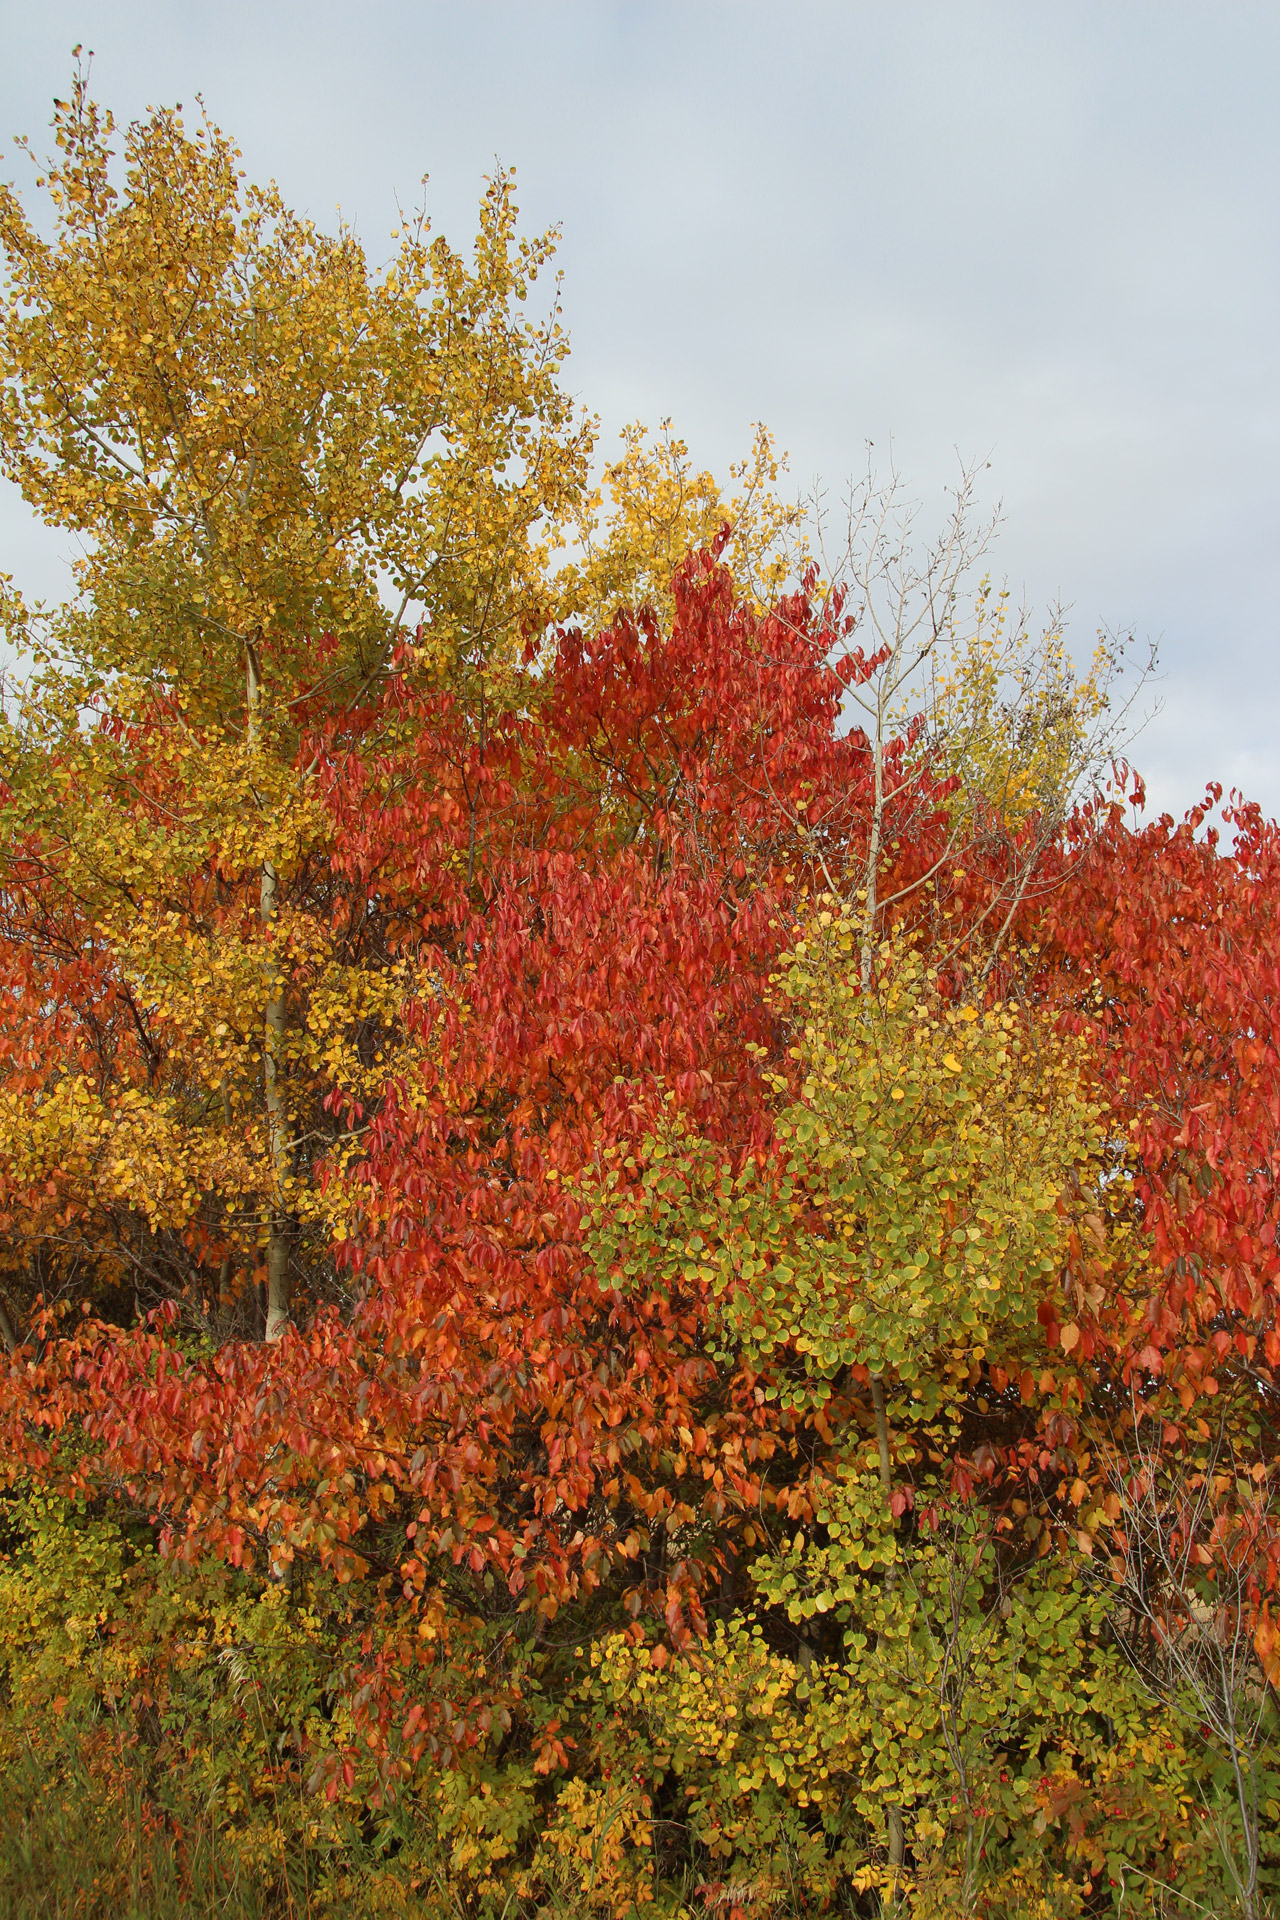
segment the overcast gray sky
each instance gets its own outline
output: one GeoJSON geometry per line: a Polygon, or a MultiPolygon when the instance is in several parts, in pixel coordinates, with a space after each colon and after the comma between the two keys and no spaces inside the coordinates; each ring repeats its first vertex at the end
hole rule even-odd
{"type": "MultiPolygon", "coordinates": [[[[497,159],[516,167],[527,226],[561,223],[571,386],[613,433],[625,420],[671,415],[697,458],[721,473],[762,419],[790,451],[795,480],[840,483],[864,465],[868,440],[934,502],[961,457],[991,459],[987,500],[1006,509],[994,567],[1034,603],[1070,602],[1072,642],[1086,652],[1099,624],[1161,641],[1163,710],[1134,749],[1156,805],[1182,809],[1215,777],[1280,813],[1280,549],[1280,197],[1280,8],[1272,4],[967,4],[965,0],[883,0],[874,4],[454,0],[450,3],[114,0],[0,0],[0,173],[21,179],[10,134],[43,135],[77,41],[94,50],[94,90],[121,118],[203,93],[213,117],[239,140],[251,175],[276,177],[289,200],[324,223],[339,205],[381,260],[398,200],[413,204],[425,173],[432,220],[458,245],[470,236],[483,177],[497,159]]],[[[0,498],[0,566],[45,594],[61,591],[58,553],[10,490],[0,498]]]]}

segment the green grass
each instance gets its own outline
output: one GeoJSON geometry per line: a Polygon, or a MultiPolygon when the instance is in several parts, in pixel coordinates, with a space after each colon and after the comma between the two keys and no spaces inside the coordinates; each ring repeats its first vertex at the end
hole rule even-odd
{"type": "Polygon", "coordinates": [[[111,1781],[81,1753],[63,1753],[54,1767],[47,1756],[29,1749],[8,1753],[0,1805],[0,1913],[8,1920],[171,1920],[267,1920],[308,1914],[309,1901],[283,1885],[267,1886],[244,1870],[214,1824],[187,1807],[185,1820],[175,1816],[162,1782],[147,1784],[140,1766],[128,1758],[111,1781]]]}

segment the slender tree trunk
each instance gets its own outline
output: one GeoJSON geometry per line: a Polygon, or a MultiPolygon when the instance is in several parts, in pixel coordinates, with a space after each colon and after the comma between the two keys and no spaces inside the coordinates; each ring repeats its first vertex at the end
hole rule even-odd
{"type": "Polygon", "coordinates": [[[873,774],[874,782],[873,805],[864,878],[863,930],[860,959],[860,984],[863,994],[869,993],[872,984],[878,908],[878,868],[883,839],[884,797],[884,767],[883,722],[878,719],[873,748],[873,774]]]}
{"type": "MultiPolygon", "coordinates": [[[[879,696],[875,732],[872,744],[874,789],[864,882],[863,929],[860,958],[860,985],[864,996],[872,990],[878,907],[878,867],[883,843],[884,799],[884,732],[883,695],[879,696]]],[[[870,1383],[876,1428],[879,1474],[887,1510],[892,1494],[892,1461],[883,1374],[871,1374],[870,1383]]],[[[894,1912],[898,1904],[901,1871],[905,1856],[905,1831],[901,1807],[891,1804],[886,1807],[888,1854],[891,1879],[886,1909],[894,1912]]],[[[885,1592],[891,1594],[896,1583],[896,1568],[890,1564],[885,1575],[885,1592]]],[[[872,1280],[872,1249],[868,1245],[866,1282],[869,1292],[872,1280]]]]}
{"type": "MultiPolygon", "coordinates": [[[[285,1001],[279,970],[268,944],[269,994],[264,1017],[263,1050],[264,1093],[273,1188],[268,1221],[266,1341],[273,1342],[281,1338],[290,1316],[289,1232],[285,1199],[291,1167],[291,1148],[284,1078],[286,1030],[285,1001]]],[[[274,865],[265,861],[262,868],[260,918],[269,943],[278,909],[278,880],[274,865]]]]}
{"type": "MultiPolygon", "coordinates": [[[[279,881],[274,863],[264,860],[260,880],[260,923],[265,936],[267,997],[263,1031],[263,1085],[271,1176],[271,1190],[267,1218],[267,1288],[265,1338],[271,1344],[282,1337],[290,1316],[289,1227],[286,1200],[292,1155],[285,1085],[286,1014],[283,981],[272,943],[279,905],[279,881]]],[[[247,679],[248,743],[251,755],[261,744],[262,683],[258,636],[246,646],[247,679]]]]}
{"type": "MultiPolygon", "coordinates": [[[[892,1467],[889,1429],[883,1375],[870,1375],[872,1401],[875,1417],[880,1482],[887,1509],[892,1492],[892,1467]]],[[[905,1856],[905,1829],[901,1807],[891,1804],[886,1807],[888,1861],[892,1876],[886,1906],[887,1911],[897,1910],[901,1873],[905,1856]]],[[[884,1591],[891,1595],[896,1585],[896,1567],[891,1564],[885,1571],[884,1591]]]]}

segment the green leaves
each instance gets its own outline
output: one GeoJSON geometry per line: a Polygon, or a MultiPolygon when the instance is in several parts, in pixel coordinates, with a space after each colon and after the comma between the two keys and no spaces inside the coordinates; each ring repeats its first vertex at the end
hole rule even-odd
{"type": "Polygon", "coordinates": [[[791,1019],[801,1095],[778,1113],[774,1155],[733,1170],[721,1151],[679,1129],[646,1138],[635,1160],[611,1165],[589,1187],[588,1247],[601,1283],[618,1288],[684,1289],[704,1299],[723,1352],[733,1347],[759,1369],[788,1351],[801,1360],[806,1382],[776,1388],[786,1398],[825,1397],[820,1383],[851,1364],[913,1381],[937,1348],[984,1349],[996,1336],[1034,1328],[1038,1303],[1055,1282],[1071,1227],[1061,1200],[1067,1182],[1099,1149],[1098,1112],[1081,1093],[1079,1049],[1005,1005],[970,1005],[945,990],[910,944],[885,946],[874,988],[864,994],[853,969],[853,919],[823,912],[804,930],[774,978],[781,1008],[791,1019]]]}
{"type": "Polygon", "coordinates": [[[830,1309],[819,1326],[824,1362],[863,1362],[874,1374],[893,1368],[905,1379],[915,1376],[923,1353],[951,1340],[971,1348],[988,1344],[997,1325],[1031,1323],[1040,1288],[1055,1274],[1066,1233],[1059,1202],[1065,1180],[1097,1147],[1097,1116],[1078,1090],[1078,1056],[1052,1033],[1039,1031],[1009,1007],[968,1003],[931,973],[915,947],[897,942],[882,947],[873,987],[865,994],[853,968],[853,917],[823,912],[807,927],[777,979],[798,1028],[793,1053],[802,1074],[801,1100],[780,1114],[778,1129],[793,1179],[805,1181],[823,1227],[807,1239],[804,1258],[822,1277],[830,1309]],[[853,1269],[862,1281],[837,1308],[830,1277],[853,1269]]]}

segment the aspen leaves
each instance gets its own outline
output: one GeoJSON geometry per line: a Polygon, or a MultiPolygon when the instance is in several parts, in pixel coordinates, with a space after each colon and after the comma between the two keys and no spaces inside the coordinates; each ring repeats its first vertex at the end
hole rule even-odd
{"type": "MultiPolygon", "coordinates": [[[[1071,1043],[1007,1005],[967,1002],[903,939],[882,946],[872,988],[862,992],[853,964],[853,918],[840,914],[805,926],[775,980],[798,1029],[792,1052],[801,1076],[800,1096],[779,1115],[778,1132],[792,1181],[805,1189],[819,1224],[797,1240],[795,1295],[786,1303],[815,1366],[826,1372],[853,1361],[913,1378],[925,1353],[945,1343],[985,1346],[998,1324],[1031,1325],[1037,1299],[1059,1263],[1065,1235],[1058,1203],[1066,1174],[1097,1149],[1097,1114],[1079,1091],[1080,1060],[1071,1043]]],[[[762,1331],[758,1314],[744,1335],[757,1343],[762,1331]]]]}
{"type": "Polygon", "coordinates": [[[758,1368],[790,1351],[802,1361],[808,1385],[784,1385],[784,1396],[826,1395],[820,1382],[851,1364],[913,1380],[937,1348],[986,1348],[997,1330],[1034,1329],[1037,1304],[1056,1279],[1070,1228],[1060,1203],[1065,1179],[1099,1150],[1098,1115],[1080,1088],[1081,1057],[1074,1043],[1008,1005],[959,1002],[905,940],[885,943],[871,992],[863,993],[857,975],[853,916],[825,912],[805,926],[775,976],[778,1006],[793,1022],[800,1092],[776,1116],[777,1151],[763,1167],[751,1160],[736,1176],[720,1151],[677,1130],[646,1142],[633,1182],[616,1166],[592,1187],[591,1244],[599,1273],[614,1285],[707,1288],[723,1334],[758,1368]]]}

